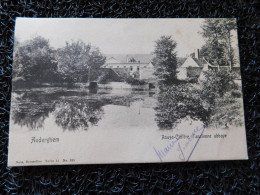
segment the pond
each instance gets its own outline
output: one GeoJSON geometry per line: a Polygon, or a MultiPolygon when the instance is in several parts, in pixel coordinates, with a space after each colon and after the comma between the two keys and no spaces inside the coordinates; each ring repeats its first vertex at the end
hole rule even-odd
{"type": "MultiPolygon", "coordinates": [[[[175,119],[188,118],[181,112],[175,111],[174,114],[178,116],[169,118],[167,114],[167,109],[163,103],[168,101],[158,101],[158,94],[154,92],[144,91],[136,91],[129,89],[100,89],[95,93],[91,93],[87,90],[60,88],[35,88],[35,89],[13,92],[12,97],[12,106],[11,123],[25,129],[34,131],[37,130],[43,130],[51,127],[53,129],[62,129],[62,131],[72,131],[98,129],[114,129],[137,128],[141,129],[146,128],[153,130],[171,129],[175,128],[177,123],[182,122],[175,119]]],[[[193,119],[188,122],[192,124],[193,119]]]]}
{"type": "Polygon", "coordinates": [[[117,90],[108,90],[110,89],[99,90],[95,94],[80,90],[63,89],[45,89],[35,89],[28,91],[24,91],[14,92],[12,95],[12,108],[11,123],[32,130],[37,130],[44,129],[48,126],[48,122],[54,124],[56,128],[62,128],[64,131],[87,130],[93,129],[97,127],[115,128],[119,128],[135,126],[149,126],[154,129],[156,127],[155,116],[155,112],[154,108],[156,104],[155,94],[147,91],[117,90]]]}

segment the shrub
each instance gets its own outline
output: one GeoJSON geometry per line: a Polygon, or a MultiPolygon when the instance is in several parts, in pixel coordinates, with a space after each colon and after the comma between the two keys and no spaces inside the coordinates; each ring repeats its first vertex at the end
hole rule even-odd
{"type": "Polygon", "coordinates": [[[205,80],[201,84],[201,93],[200,95],[202,100],[207,103],[207,108],[210,118],[210,124],[219,127],[226,127],[226,128],[230,125],[238,126],[242,124],[241,118],[242,118],[240,109],[241,105],[237,98],[241,98],[241,93],[238,89],[238,85],[234,81],[235,76],[233,73],[226,71],[221,71],[217,72],[213,71],[205,72],[205,80]]]}
{"type": "Polygon", "coordinates": [[[139,80],[132,77],[127,77],[129,78],[126,78],[125,82],[132,85],[143,85],[147,83],[143,80],[139,80]]]}
{"type": "Polygon", "coordinates": [[[211,126],[214,126],[218,128],[220,127],[223,128],[228,128],[229,125],[234,126],[241,126],[242,124],[242,119],[241,104],[239,100],[231,97],[230,93],[226,93],[223,97],[218,99],[217,102],[217,104],[214,110],[211,111],[210,118],[210,122],[211,126]]]}
{"type": "Polygon", "coordinates": [[[227,71],[217,71],[219,72],[214,71],[204,72],[205,76],[205,80],[201,82],[201,98],[205,101],[209,103],[210,105],[214,106],[216,99],[219,98],[223,97],[225,93],[229,92],[234,89],[237,89],[238,87],[236,83],[235,85],[234,78],[235,80],[235,75],[227,71]]]}
{"type": "Polygon", "coordinates": [[[177,86],[166,87],[164,91],[160,91],[160,94],[158,94],[158,103],[155,108],[156,112],[156,120],[158,125],[160,129],[170,129],[176,126],[176,124],[180,123],[183,118],[189,117],[194,120],[199,120],[203,122],[207,125],[207,121],[209,120],[209,114],[207,110],[203,107],[203,103],[199,95],[199,92],[190,84],[181,84],[177,86]]]}

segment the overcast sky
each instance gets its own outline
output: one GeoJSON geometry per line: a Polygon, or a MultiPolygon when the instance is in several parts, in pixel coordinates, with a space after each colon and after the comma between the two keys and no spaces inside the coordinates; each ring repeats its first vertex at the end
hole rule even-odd
{"type": "Polygon", "coordinates": [[[51,47],[58,48],[65,46],[65,42],[73,40],[75,41],[80,40],[93,45],[99,47],[102,53],[107,54],[148,54],[153,52],[156,40],[163,35],[171,35],[178,45],[176,49],[179,57],[183,57],[191,53],[196,49],[200,48],[204,44],[204,40],[198,32],[202,30],[200,27],[204,19],[96,19],[90,18],[86,19],[80,18],[76,19],[68,18],[67,19],[63,18],[47,19],[41,18],[17,18],[16,22],[15,37],[21,42],[31,39],[34,36],[39,35],[49,39],[51,47]]]}

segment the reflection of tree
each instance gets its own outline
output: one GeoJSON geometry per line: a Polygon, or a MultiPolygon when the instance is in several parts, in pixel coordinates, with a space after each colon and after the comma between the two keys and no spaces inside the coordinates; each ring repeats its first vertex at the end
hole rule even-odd
{"type": "Polygon", "coordinates": [[[13,99],[12,105],[12,118],[14,122],[14,124],[17,124],[21,126],[26,126],[31,129],[38,129],[43,127],[45,119],[49,116],[49,113],[54,111],[55,107],[55,104],[53,100],[53,95],[49,94],[36,93],[32,93],[28,92],[29,93],[24,93],[13,99]]]}
{"type": "Polygon", "coordinates": [[[56,124],[61,127],[65,130],[70,130],[83,129],[87,130],[90,124],[91,125],[97,125],[98,121],[102,119],[104,112],[102,107],[103,103],[99,101],[92,101],[84,99],[78,100],[79,99],[75,100],[64,100],[58,103],[58,107],[56,111],[55,112],[56,120],[56,124]]]}
{"type": "Polygon", "coordinates": [[[111,105],[130,106],[131,103],[142,98],[134,94],[124,95],[117,95],[102,94],[87,96],[92,98],[90,99],[86,99],[86,96],[79,96],[79,95],[62,100],[57,104],[57,108],[55,112],[56,122],[57,125],[62,127],[65,130],[73,130],[82,129],[87,130],[91,124],[91,126],[97,125],[99,121],[103,118],[104,112],[103,106],[107,105],[111,105]]]}
{"type": "Polygon", "coordinates": [[[81,128],[87,129],[91,125],[96,125],[103,115],[103,111],[102,106],[105,104],[100,101],[80,100],[79,101],[79,97],[85,96],[86,94],[75,93],[71,92],[69,93],[57,92],[53,93],[35,92],[28,92],[21,94],[14,98],[12,104],[12,118],[15,124],[28,127],[28,128],[36,130],[44,127],[44,122],[46,118],[48,118],[50,113],[54,111],[56,119],[55,120],[58,125],[65,129],[73,130],[81,128]],[[70,100],[59,100],[62,96],[70,100]]]}
{"type": "Polygon", "coordinates": [[[107,93],[108,94],[90,94],[86,92],[68,91],[55,91],[51,92],[52,89],[46,88],[42,88],[42,92],[32,91],[34,92],[27,92],[20,94],[14,93],[12,105],[12,118],[15,124],[28,127],[30,129],[36,130],[40,128],[44,128],[44,121],[49,117],[50,113],[52,113],[51,117],[55,117],[55,121],[57,125],[61,127],[65,130],[72,130],[83,129],[87,130],[91,126],[97,125],[99,121],[103,118],[104,112],[103,106],[107,105],[124,106],[130,106],[132,102],[143,99],[144,94],[135,94],[137,93],[115,95],[107,93]]]}
{"type": "Polygon", "coordinates": [[[208,112],[204,109],[201,101],[196,90],[192,91],[190,87],[183,85],[179,85],[171,87],[166,91],[162,91],[158,96],[158,104],[155,108],[156,112],[156,119],[159,129],[171,129],[181,122],[182,119],[189,117],[194,120],[200,120],[206,124],[208,120],[208,112]]]}
{"type": "Polygon", "coordinates": [[[129,107],[130,106],[132,102],[142,99],[142,98],[139,97],[132,94],[128,95],[122,96],[114,96],[106,97],[102,98],[102,101],[106,104],[116,105],[125,106],[129,107]]]}

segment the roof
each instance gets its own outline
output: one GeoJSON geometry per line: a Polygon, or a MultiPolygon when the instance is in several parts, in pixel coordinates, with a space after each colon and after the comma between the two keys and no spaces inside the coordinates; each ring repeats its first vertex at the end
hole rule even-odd
{"type": "Polygon", "coordinates": [[[113,58],[121,63],[125,63],[127,62],[127,58],[133,58],[137,61],[135,62],[146,63],[150,63],[152,61],[153,57],[153,55],[149,54],[109,54],[105,55],[107,58],[108,59],[113,58]]]}
{"type": "Polygon", "coordinates": [[[135,63],[129,62],[131,63],[107,63],[101,66],[103,68],[105,68],[113,65],[128,66],[128,67],[133,66],[149,66],[150,63],[139,63],[133,62],[135,63]]]}
{"type": "Polygon", "coordinates": [[[113,57],[109,57],[111,58],[107,58],[106,61],[107,65],[109,63],[121,63],[113,57]]]}
{"type": "Polygon", "coordinates": [[[210,64],[204,59],[198,59],[194,57],[190,56],[184,61],[184,63],[180,66],[183,68],[194,67],[198,67],[203,68],[205,64],[210,64]]]}
{"type": "Polygon", "coordinates": [[[131,62],[129,63],[107,63],[104,65],[118,65],[116,64],[121,65],[127,66],[136,65],[147,65],[150,63],[142,63],[132,62],[134,63],[131,62]]]}
{"type": "Polygon", "coordinates": [[[204,59],[200,59],[194,58],[193,59],[199,66],[200,67],[204,67],[204,64],[208,64],[207,63],[204,59]]]}

